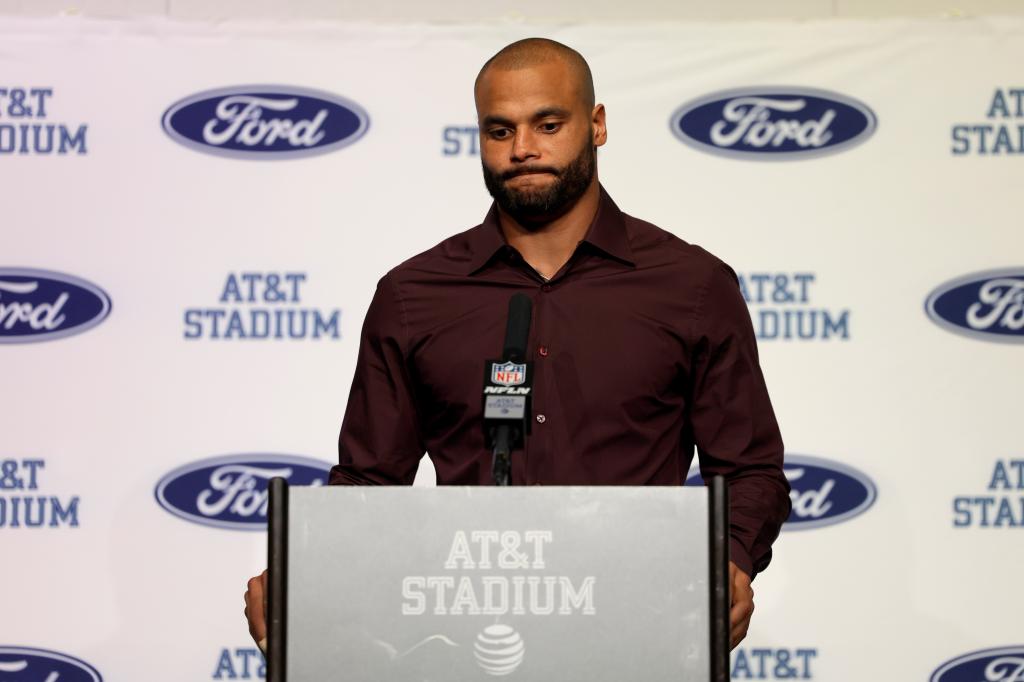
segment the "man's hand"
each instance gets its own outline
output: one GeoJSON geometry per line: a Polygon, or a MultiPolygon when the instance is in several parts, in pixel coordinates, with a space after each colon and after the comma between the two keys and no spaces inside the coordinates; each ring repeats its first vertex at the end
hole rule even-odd
{"type": "Polygon", "coordinates": [[[730,561],[729,566],[729,572],[731,595],[730,624],[730,649],[735,648],[746,636],[752,614],[754,610],[753,593],[751,586],[751,578],[743,571],[730,561]]]}
{"type": "Polygon", "coordinates": [[[266,628],[266,607],[267,579],[268,571],[264,570],[261,575],[253,577],[248,581],[247,589],[244,595],[245,607],[244,612],[248,621],[249,632],[253,639],[261,649],[265,651],[267,633],[266,628]]]}

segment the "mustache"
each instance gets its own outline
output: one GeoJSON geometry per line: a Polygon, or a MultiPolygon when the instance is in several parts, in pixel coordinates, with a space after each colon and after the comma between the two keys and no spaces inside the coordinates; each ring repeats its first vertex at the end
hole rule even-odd
{"type": "Polygon", "coordinates": [[[533,173],[549,173],[560,177],[560,171],[556,168],[548,166],[532,166],[530,167],[518,168],[502,173],[500,177],[503,180],[508,180],[521,175],[533,173]]]}

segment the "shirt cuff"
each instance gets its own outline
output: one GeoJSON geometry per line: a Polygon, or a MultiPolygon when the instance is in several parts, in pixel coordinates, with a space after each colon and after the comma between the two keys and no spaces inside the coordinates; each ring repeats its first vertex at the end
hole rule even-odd
{"type": "Polygon", "coordinates": [[[737,565],[737,567],[748,575],[752,579],[754,578],[753,563],[749,554],[745,548],[741,545],[739,541],[734,538],[730,538],[729,547],[730,554],[729,560],[737,565]]]}

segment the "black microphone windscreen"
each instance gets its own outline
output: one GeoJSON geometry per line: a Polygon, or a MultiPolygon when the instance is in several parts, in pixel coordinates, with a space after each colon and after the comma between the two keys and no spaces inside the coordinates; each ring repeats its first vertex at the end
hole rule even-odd
{"type": "Polygon", "coordinates": [[[525,360],[532,314],[532,301],[526,294],[518,293],[511,297],[509,304],[509,312],[503,354],[503,360],[521,362],[525,360]]]}

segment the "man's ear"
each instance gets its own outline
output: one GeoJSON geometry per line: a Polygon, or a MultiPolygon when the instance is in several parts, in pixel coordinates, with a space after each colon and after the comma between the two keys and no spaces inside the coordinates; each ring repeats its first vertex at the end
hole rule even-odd
{"type": "Polygon", "coordinates": [[[599,103],[594,108],[592,112],[591,122],[595,147],[604,145],[607,140],[606,115],[604,105],[599,103]]]}

